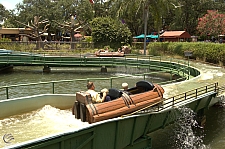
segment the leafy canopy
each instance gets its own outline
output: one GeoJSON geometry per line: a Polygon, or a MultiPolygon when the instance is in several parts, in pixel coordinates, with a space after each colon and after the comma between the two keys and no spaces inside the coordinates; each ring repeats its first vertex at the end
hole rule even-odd
{"type": "Polygon", "coordinates": [[[221,34],[225,34],[225,27],[224,29],[225,23],[225,14],[221,14],[217,12],[219,11],[211,10],[206,11],[209,12],[203,16],[203,17],[199,19],[199,23],[198,24],[197,29],[200,33],[202,36],[213,35],[211,36],[216,36],[221,34]]]}
{"type": "Polygon", "coordinates": [[[101,46],[99,45],[106,46],[108,45],[113,48],[117,48],[124,44],[128,44],[130,42],[131,38],[131,33],[129,29],[126,24],[124,24],[120,21],[119,20],[115,20],[109,17],[97,17],[91,21],[92,31],[92,37],[93,41],[97,47],[101,46]],[[104,42],[104,45],[103,44],[104,42]]]}

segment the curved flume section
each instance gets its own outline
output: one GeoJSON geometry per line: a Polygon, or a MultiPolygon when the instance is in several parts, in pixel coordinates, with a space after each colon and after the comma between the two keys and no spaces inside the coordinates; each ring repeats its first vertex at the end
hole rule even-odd
{"type": "MultiPolygon", "coordinates": [[[[61,110],[51,106],[47,105],[42,108],[38,110],[28,113],[7,118],[0,121],[0,127],[2,131],[0,132],[0,136],[4,136],[5,134],[10,133],[13,135],[14,139],[8,143],[0,142],[0,147],[4,147],[19,143],[28,141],[39,137],[51,135],[59,133],[66,131],[80,129],[91,124],[81,122],[80,120],[74,119],[74,117],[71,113],[70,109],[66,110],[61,110]],[[37,132],[37,135],[32,133],[37,132]]],[[[165,85],[162,85],[165,91],[164,98],[170,97],[177,94],[212,83],[217,82],[221,84],[225,81],[224,76],[225,72],[223,68],[209,65],[200,63],[190,62],[191,66],[199,70],[201,74],[198,76],[189,80],[165,85]]]]}
{"type": "Polygon", "coordinates": [[[171,97],[180,93],[186,92],[186,91],[190,90],[207,85],[209,84],[218,82],[220,87],[222,85],[223,85],[225,81],[225,76],[224,78],[225,73],[225,69],[221,67],[205,64],[198,62],[192,61],[194,62],[190,62],[190,65],[200,71],[200,75],[189,80],[184,81],[170,84],[163,85],[161,86],[165,89],[164,98],[166,98],[171,97]]]}

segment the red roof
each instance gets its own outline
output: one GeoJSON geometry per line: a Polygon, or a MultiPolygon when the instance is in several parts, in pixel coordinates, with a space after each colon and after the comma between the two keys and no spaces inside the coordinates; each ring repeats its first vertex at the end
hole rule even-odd
{"type": "Polygon", "coordinates": [[[166,31],[161,35],[160,36],[160,37],[167,38],[191,38],[191,36],[188,32],[184,31],[166,31]]]}

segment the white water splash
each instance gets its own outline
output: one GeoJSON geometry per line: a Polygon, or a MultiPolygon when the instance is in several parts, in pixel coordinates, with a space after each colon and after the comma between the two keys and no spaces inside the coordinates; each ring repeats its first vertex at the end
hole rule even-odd
{"type": "Polygon", "coordinates": [[[223,93],[220,97],[219,106],[220,104],[220,106],[225,108],[225,93],[223,93]]]}
{"type": "MultiPolygon", "coordinates": [[[[15,139],[15,140],[12,141],[11,145],[14,144],[19,143],[30,140],[49,135],[51,135],[62,132],[75,130],[81,128],[85,127],[90,124],[86,122],[81,122],[81,120],[76,119],[70,110],[61,110],[56,108],[49,105],[45,105],[44,107],[36,111],[33,111],[25,114],[19,115],[14,116],[0,120],[0,136],[4,136],[4,134],[11,133],[15,139]]],[[[10,144],[6,144],[2,141],[0,141],[0,148],[6,146],[10,144]]]]}
{"type": "Polygon", "coordinates": [[[181,112],[181,115],[176,122],[175,125],[174,130],[173,128],[174,133],[173,140],[174,138],[173,148],[178,149],[209,149],[209,147],[203,144],[203,139],[201,139],[205,136],[196,136],[195,131],[194,133],[193,128],[202,129],[202,127],[198,125],[197,121],[194,119],[195,115],[195,114],[191,109],[183,107],[178,110],[181,112]]]}

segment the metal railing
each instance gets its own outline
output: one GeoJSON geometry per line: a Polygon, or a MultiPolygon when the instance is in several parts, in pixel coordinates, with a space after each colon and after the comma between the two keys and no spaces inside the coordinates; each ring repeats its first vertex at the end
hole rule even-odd
{"type": "MultiPolygon", "coordinates": [[[[16,55],[8,54],[0,57],[0,61],[1,63],[5,62],[6,64],[15,63],[17,64],[21,63],[21,65],[27,64],[34,65],[36,64],[41,65],[45,65],[45,64],[49,65],[58,63],[58,65],[63,66],[67,66],[67,64],[71,65],[88,66],[92,65],[101,66],[111,66],[116,67],[120,66],[142,68],[146,68],[152,71],[147,73],[136,74],[132,76],[142,76],[144,81],[146,78],[146,76],[159,73],[170,73],[171,77],[169,81],[157,83],[160,84],[166,84],[174,82],[182,81],[188,79],[189,77],[188,75],[196,76],[200,73],[188,73],[189,69],[187,67],[187,62],[185,61],[175,59],[163,59],[159,55],[158,57],[148,56],[132,55],[128,55],[122,58],[109,58],[93,57],[89,57],[86,55],[79,55],[78,57],[74,57],[54,56],[48,57],[36,55],[32,53],[31,54],[27,53],[23,54],[24,53],[16,55]],[[180,78],[172,79],[172,74],[180,75],[180,78]],[[152,70],[156,70],[153,73],[152,70]]],[[[55,88],[56,84],[68,82],[87,81],[92,80],[108,80],[110,85],[109,86],[111,89],[114,81],[123,78],[131,77],[130,76],[124,76],[105,78],[88,78],[84,79],[66,80],[55,81],[43,82],[23,84],[4,86],[0,87],[0,90],[5,90],[5,98],[7,99],[11,98],[8,96],[10,95],[9,90],[13,88],[20,87],[32,86],[33,87],[39,85],[50,85],[51,89],[50,93],[56,94],[55,88]]]]}
{"type": "MultiPolygon", "coordinates": [[[[30,89],[30,85],[31,86],[34,88],[36,85],[37,90],[34,91],[37,93],[38,87],[41,88],[44,86],[45,86],[46,88],[47,84],[49,89],[44,90],[46,91],[46,92],[41,94],[45,94],[47,92],[50,93],[54,94],[58,92],[56,90],[57,84],[59,87],[61,83],[69,83],[84,82],[81,84],[85,84],[89,81],[97,81],[97,82],[101,80],[102,81],[108,81],[109,83],[109,88],[113,88],[113,83],[120,79],[124,78],[128,78],[136,76],[142,77],[144,81],[145,79],[146,81],[146,76],[148,75],[160,73],[164,73],[161,71],[157,72],[153,72],[147,73],[137,74],[125,76],[112,77],[104,78],[87,78],[83,79],[65,80],[54,81],[42,82],[34,83],[20,84],[14,85],[2,86],[1,85],[0,90],[5,90],[5,98],[8,99],[10,98],[10,89],[12,90],[16,88],[26,87],[30,89]]],[[[168,81],[161,82],[157,83],[161,85],[163,84],[165,84],[182,81],[186,79],[187,78],[182,77],[177,79],[168,81]]],[[[77,88],[77,89],[72,92],[75,92],[82,90],[80,89],[82,88],[77,88]]],[[[29,94],[33,95],[36,93],[26,93],[29,94]]],[[[19,95],[17,92],[17,97],[19,97],[19,95]]],[[[22,93],[21,95],[23,95],[22,93]]]]}
{"type": "Polygon", "coordinates": [[[86,55],[78,54],[80,55],[50,55],[52,56],[32,53],[28,53],[20,52],[21,53],[16,53],[4,54],[0,53],[0,64],[4,65],[5,64],[20,65],[24,66],[25,65],[40,65],[45,66],[43,65],[54,66],[56,65],[61,66],[84,66],[89,65],[89,66],[93,65],[100,66],[128,66],[132,67],[141,68],[146,67],[144,68],[163,70],[163,69],[183,72],[183,74],[187,74],[189,73],[185,71],[189,71],[188,66],[189,68],[187,61],[168,58],[163,60],[162,57],[158,56],[159,57],[149,55],[149,56],[136,55],[132,54],[126,55],[124,57],[118,58],[114,57],[108,58],[95,57],[95,56],[89,54],[88,56],[86,55]]]}
{"type": "Polygon", "coordinates": [[[214,93],[218,94],[219,89],[218,82],[210,84],[191,90],[183,93],[181,93],[175,96],[167,98],[168,99],[163,99],[162,104],[162,106],[158,108],[158,110],[162,110],[172,106],[174,106],[182,102],[184,102],[188,100],[194,99],[198,99],[199,98],[203,95],[204,95],[208,93],[214,93]]]}
{"type": "Polygon", "coordinates": [[[164,98],[160,101],[153,104],[147,106],[132,113],[125,115],[121,116],[124,117],[136,114],[142,114],[146,113],[159,112],[164,110],[167,109],[175,107],[179,107],[179,104],[184,103],[188,104],[188,102],[202,98],[207,96],[214,95],[218,95],[220,86],[219,88],[218,83],[218,82],[210,84],[191,90],[183,93],[181,93],[171,97],[165,98],[164,98]]]}

